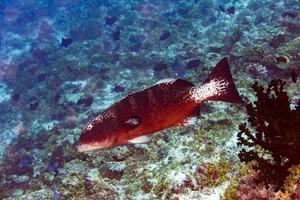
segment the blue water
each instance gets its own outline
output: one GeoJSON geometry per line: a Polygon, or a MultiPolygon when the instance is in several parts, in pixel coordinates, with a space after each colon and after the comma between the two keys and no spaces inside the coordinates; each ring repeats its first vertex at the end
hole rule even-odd
{"type": "MultiPolygon", "coordinates": [[[[231,135],[237,132],[237,125],[245,119],[245,110],[241,107],[235,107],[229,104],[213,104],[203,108],[204,112],[199,122],[191,127],[175,128],[155,134],[149,144],[134,145],[130,144],[112,149],[96,151],[91,153],[79,153],[76,148],[76,143],[85,124],[92,118],[118,100],[131,93],[145,88],[164,78],[181,78],[197,83],[205,80],[208,74],[218,61],[225,57],[229,57],[232,73],[238,89],[244,99],[253,100],[253,95],[249,89],[254,80],[265,83],[277,77],[289,81],[292,69],[299,74],[300,0],[281,0],[277,1],[265,0],[167,0],[163,1],[143,0],[128,1],[122,0],[1,0],[0,5],[0,180],[0,198],[51,199],[218,199],[223,195],[227,185],[238,170],[238,166],[234,166],[229,173],[231,178],[210,188],[216,189],[209,192],[201,190],[211,186],[201,186],[191,175],[199,165],[215,161],[213,154],[220,156],[215,152],[223,151],[234,163],[239,162],[234,150],[220,148],[225,145],[236,148],[231,135]],[[210,150],[194,152],[209,141],[197,141],[194,132],[199,130],[208,134],[204,139],[210,138],[209,127],[218,124],[224,126],[227,122],[231,125],[226,136],[213,140],[215,146],[210,150]],[[288,57],[288,62],[282,63],[275,59],[281,56],[288,57]],[[191,180],[192,188],[187,184],[187,180],[191,180]]],[[[300,95],[296,86],[293,95],[300,95]]]]}

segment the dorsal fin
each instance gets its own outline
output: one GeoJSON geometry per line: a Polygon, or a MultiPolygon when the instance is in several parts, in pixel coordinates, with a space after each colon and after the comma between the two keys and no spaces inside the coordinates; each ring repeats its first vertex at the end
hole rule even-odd
{"type": "Polygon", "coordinates": [[[177,79],[173,84],[173,86],[178,87],[176,88],[187,87],[191,87],[195,85],[191,82],[183,79],[177,79]]]}
{"type": "Polygon", "coordinates": [[[154,86],[159,85],[165,84],[169,84],[171,86],[176,88],[189,87],[194,86],[194,84],[192,82],[182,79],[166,78],[168,79],[163,79],[157,82],[154,86]]]}
{"type": "Polygon", "coordinates": [[[160,80],[153,85],[168,84],[170,84],[175,85],[180,87],[180,86],[184,87],[189,86],[194,86],[194,84],[192,82],[182,79],[167,78],[160,80]]]}

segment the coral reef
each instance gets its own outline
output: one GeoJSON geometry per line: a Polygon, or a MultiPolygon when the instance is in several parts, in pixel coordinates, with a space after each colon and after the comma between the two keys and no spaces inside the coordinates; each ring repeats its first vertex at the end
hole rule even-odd
{"type": "MultiPolygon", "coordinates": [[[[281,192],[276,194],[273,187],[268,188],[257,182],[261,180],[259,173],[249,166],[239,163],[236,133],[239,126],[247,117],[243,107],[215,102],[201,106],[201,114],[196,124],[188,127],[175,127],[152,135],[149,144],[136,145],[128,144],[121,147],[88,153],[77,153],[76,142],[84,125],[92,118],[123,96],[151,85],[163,78],[177,77],[200,83],[222,57],[229,57],[231,70],[241,96],[246,100],[255,101],[255,94],[249,89],[254,81],[263,84],[275,78],[285,79],[287,92],[291,99],[289,107],[283,107],[290,113],[295,112],[300,98],[300,82],[291,83],[291,74],[299,75],[299,17],[299,0],[261,1],[241,0],[217,0],[171,1],[137,0],[133,1],[91,0],[87,1],[71,0],[16,0],[2,0],[0,4],[0,187],[0,199],[187,199],[219,199],[223,196],[229,199],[276,197],[289,198],[298,196],[299,165],[294,165],[289,169],[281,192]],[[285,62],[277,58],[287,58],[285,62]]],[[[258,157],[271,159],[271,152],[262,152],[258,157]]],[[[276,152],[291,157],[291,152],[286,147],[286,151],[276,152]]],[[[285,167],[292,162],[279,157],[285,167]]],[[[249,126],[249,130],[255,138],[255,130],[249,126]]]]}
{"type": "Polygon", "coordinates": [[[284,89],[285,82],[281,80],[272,80],[266,89],[261,86],[256,82],[252,87],[258,99],[252,105],[251,103],[247,105],[247,112],[249,116],[248,120],[248,124],[251,125],[251,130],[246,123],[240,125],[240,131],[238,134],[238,145],[243,147],[239,153],[239,159],[243,162],[257,161],[257,166],[266,184],[274,184],[278,189],[282,187],[285,179],[288,174],[288,169],[293,165],[300,164],[300,159],[298,153],[300,150],[300,138],[299,134],[300,126],[300,101],[294,110],[290,106],[291,101],[284,89]]]}

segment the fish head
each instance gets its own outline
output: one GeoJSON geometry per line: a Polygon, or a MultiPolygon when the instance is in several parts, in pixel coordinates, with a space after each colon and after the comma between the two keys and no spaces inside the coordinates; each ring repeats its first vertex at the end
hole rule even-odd
{"type": "Polygon", "coordinates": [[[114,143],[114,139],[118,132],[117,130],[116,121],[114,118],[108,118],[99,120],[99,117],[100,119],[102,115],[100,115],[92,121],[88,123],[82,132],[79,139],[77,149],[80,152],[90,151],[93,150],[107,148],[114,146],[113,141],[114,143]]]}

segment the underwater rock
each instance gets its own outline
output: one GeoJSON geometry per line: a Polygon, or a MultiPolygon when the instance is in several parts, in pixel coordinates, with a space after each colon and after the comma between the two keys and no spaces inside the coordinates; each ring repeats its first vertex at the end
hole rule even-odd
{"type": "Polygon", "coordinates": [[[50,40],[54,38],[54,29],[52,25],[50,24],[48,20],[42,20],[40,23],[40,25],[38,33],[38,39],[42,41],[46,41],[50,40]]]}
{"type": "Polygon", "coordinates": [[[175,60],[171,67],[172,71],[176,77],[181,77],[185,75],[186,71],[186,70],[182,61],[179,58],[175,60]]]}
{"type": "Polygon", "coordinates": [[[31,55],[35,58],[41,61],[42,62],[46,62],[47,57],[49,53],[44,49],[33,47],[31,49],[31,55]]]}
{"type": "Polygon", "coordinates": [[[130,50],[136,52],[137,52],[141,49],[141,45],[143,44],[140,43],[134,43],[136,44],[132,44],[130,47],[130,50]]]}
{"type": "Polygon", "coordinates": [[[7,6],[3,11],[4,22],[5,21],[11,23],[15,22],[19,17],[20,13],[20,11],[15,7],[11,6],[7,6]]]}
{"type": "Polygon", "coordinates": [[[48,188],[44,188],[46,189],[43,189],[35,191],[30,191],[32,190],[26,191],[26,193],[20,196],[10,197],[12,198],[5,198],[8,200],[17,199],[21,199],[19,200],[24,199],[28,200],[26,199],[36,200],[41,199],[41,197],[44,199],[49,199],[56,200],[53,191],[48,188]]]}
{"type": "Polygon", "coordinates": [[[21,176],[15,175],[14,175],[11,177],[14,182],[14,183],[19,184],[21,184],[29,181],[30,177],[29,179],[29,176],[25,175],[19,175],[21,176]]]}
{"type": "Polygon", "coordinates": [[[99,182],[100,180],[99,175],[100,177],[100,173],[98,168],[93,168],[89,170],[87,174],[88,175],[87,178],[89,181],[95,182],[99,182]]]}
{"type": "Polygon", "coordinates": [[[290,41],[279,47],[279,49],[278,49],[280,53],[286,55],[290,55],[292,57],[297,57],[299,51],[298,50],[300,43],[300,37],[296,37],[296,38],[291,41],[290,41]]]}
{"type": "Polygon", "coordinates": [[[299,25],[298,21],[295,21],[287,20],[285,21],[284,21],[280,24],[284,27],[286,27],[289,32],[293,34],[299,34],[300,30],[300,23],[299,25]]]}
{"type": "Polygon", "coordinates": [[[129,40],[129,42],[133,44],[140,43],[145,39],[145,36],[144,36],[140,34],[132,34],[134,35],[130,35],[129,40]]]}
{"type": "Polygon", "coordinates": [[[38,82],[42,82],[46,79],[47,75],[46,73],[40,73],[42,74],[38,75],[37,80],[38,82]]]}
{"type": "Polygon", "coordinates": [[[281,34],[274,36],[269,43],[270,45],[271,46],[275,48],[277,48],[282,45],[282,44],[286,42],[286,38],[285,35],[281,34]]]}
{"type": "Polygon", "coordinates": [[[74,116],[67,116],[63,125],[64,125],[64,128],[68,129],[72,129],[76,128],[76,127],[78,123],[78,119],[74,116]]]}
{"type": "Polygon", "coordinates": [[[292,10],[288,10],[284,11],[281,15],[282,17],[286,17],[293,18],[297,17],[297,15],[298,15],[296,11],[292,10]]]}
{"type": "Polygon", "coordinates": [[[124,173],[124,171],[122,170],[110,170],[110,169],[106,167],[101,170],[101,175],[103,178],[107,178],[113,180],[120,180],[124,173]]]}
{"type": "Polygon", "coordinates": [[[16,93],[11,97],[14,102],[18,101],[20,98],[20,93],[16,93]]]}
{"type": "Polygon", "coordinates": [[[29,167],[32,163],[34,158],[33,157],[32,155],[28,155],[24,157],[24,159],[23,157],[19,163],[19,167],[21,168],[25,168],[29,167]]]}
{"type": "Polygon", "coordinates": [[[16,77],[18,68],[17,69],[17,65],[13,63],[6,63],[1,60],[0,61],[0,81],[7,80],[7,81],[10,80],[14,79],[16,77]]]}
{"type": "Polygon", "coordinates": [[[126,156],[119,154],[114,154],[116,155],[112,155],[112,159],[115,161],[120,162],[125,160],[126,158],[126,156]]]}
{"type": "Polygon", "coordinates": [[[298,75],[299,74],[297,74],[295,69],[292,69],[291,74],[290,72],[292,82],[295,83],[296,83],[298,75]]]}
{"type": "Polygon", "coordinates": [[[241,39],[241,38],[243,34],[242,30],[238,28],[234,30],[232,30],[232,34],[227,38],[224,41],[225,45],[226,44],[223,49],[223,50],[231,52],[230,51],[234,48],[234,44],[241,39]]]}
{"type": "Polygon", "coordinates": [[[246,72],[251,76],[255,78],[260,77],[265,79],[267,78],[269,74],[267,73],[269,73],[267,67],[261,64],[257,63],[250,63],[246,65],[246,72]]]}
{"type": "Polygon", "coordinates": [[[45,168],[45,171],[48,172],[52,172],[57,173],[60,166],[59,162],[54,162],[52,163],[48,163],[45,168]]]}
{"type": "Polygon", "coordinates": [[[55,113],[51,115],[51,119],[54,120],[60,121],[65,119],[65,113],[63,113],[57,112],[59,113],[55,113]]]}
{"type": "Polygon", "coordinates": [[[209,52],[220,53],[222,51],[223,45],[221,44],[216,44],[208,46],[208,50],[209,52]]]}
{"type": "Polygon", "coordinates": [[[138,51],[141,49],[144,38],[144,36],[139,34],[133,34],[135,35],[130,35],[128,42],[129,41],[130,43],[130,50],[133,51],[137,52],[138,51]]]}
{"type": "Polygon", "coordinates": [[[57,186],[55,184],[52,188],[52,190],[54,194],[54,200],[61,200],[62,199],[61,194],[57,186]]]}

